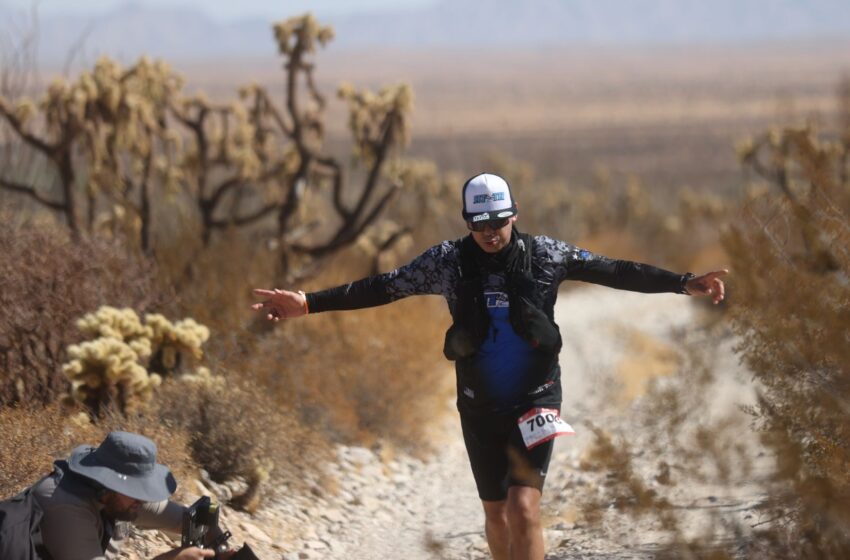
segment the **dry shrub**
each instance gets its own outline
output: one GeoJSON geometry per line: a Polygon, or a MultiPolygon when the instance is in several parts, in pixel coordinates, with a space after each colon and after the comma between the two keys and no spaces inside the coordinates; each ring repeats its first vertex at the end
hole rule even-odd
{"type": "Polygon", "coordinates": [[[37,223],[24,227],[13,227],[8,220],[0,219],[0,275],[2,279],[0,328],[0,406],[18,402],[48,403],[67,391],[68,385],[60,365],[67,360],[66,347],[80,337],[72,326],[77,318],[103,304],[116,304],[142,311],[155,308],[168,298],[168,293],[157,285],[155,268],[151,260],[132,254],[118,241],[82,238],[77,240],[69,239],[66,231],[37,223]]]}
{"type": "Polygon", "coordinates": [[[253,396],[240,389],[213,385],[175,383],[164,389],[158,403],[161,418],[167,423],[185,428],[191,433],[190,446],[193,455],[214,480],[221,481],[249,473],[257,464],[267,445],[264,440],[268,433],[261,424],[258,403],[253,402],[253,396]]]}
{"type": "Polygon", "coordinates": [[[632,455],[634,451],[626,441],[618,439],[601,429],[589,424],[595,436],[594,444],[586,451],[580,466],[583,471],[594,472],[602,471],[607,473],[606,490],[601,499],[583,503],[583,509],[586,519],[593,523],[600,523],[608,502],[620,511],[626,510],[635,515],[642,515],[651,513],[661,519],[665,528],[670,529],[674,527],[675,523],[669,502],[647,486],[646,482],[635,469],[632,455]]]}
{"type": "MultiPolygon", "coordinates": [[[[745,554],[750,558],[846,558],[850,553],[850,431],[846,416],[850,407],[850,347],[847,336],[850,325],[850,180],[850,141],[825,142],[810,127],[764,133],[743,148],[744,166],[759,177],[743,208],[722,239],[734,273],[728,281],[732,304],[728,310],[740,341],[737,349],[756,382],[759,403],[750,411],[776,464],[771,480],[767,481],[768,499],[748,506],[760,522],[716,518],[703,537],[688,535],[679,519],[669,527],[674,539],[668,552],[675,557],[730,557],[745,554]],[[733,535],[731,546],[715,540],[721,534],[733,535]]],[[[591,503],[591,514],[611,503],[642,504],[643,489],[632,483],[633,463],[643,453],[654,457],[675,450],[675,461],[659,474],[658,483],[707,484],[720,490],[749,479],[750,464],[742,444],[741,425],[724,419],[682,434],[682,418],[705,411],[706,390],[712,369],[688,365],[685,369],[704,373],[690,376],[691,386],[675,379],[660,382],[642,405],[652,414],[638,416],[636,424],[653,436],[636,451],[610,445],[610,439],[600,436],[594,458],[610,471],[611,483],[601,502],[591,503]]],[[[664,506],[655,504],[653,514],[661,521],[672,519],[664,506]]]]}
{"type": "Polygon", "coordinates": [[[170,381],[164,383],[156,400],[151,418],[158,417],[167,429],[179,429],[187,434],[187,449],[196,464],[207,471],[213,480],[220,481],[241,478],[249,484],[249,491],[258,492],[260,485],[270,476],[297,483],[308,465],[315,462],[320,450],[311,431],[298,424],[291,413],[281,407],[264,388],[244,380],[240,382],[232,377],[225,383],[170,381]]]}
{"type": "Polygon", "coordinates": [[[850,154],[850,127],[839,142],[822,142],[814,130],[804,128],[773,131],[751,141],[741,150],[745,164],[770,186],[754,190],[737,223],[723,239],[735,270],[733,318],[742,340],[739,348],[745,361],[764,388],[754,413],[778,459],[778,474],[769,513],[777,520],[763,532],[764,558],[785,555],[808,558],[847,558],[850,554],[850,428],[847,418],[850,407],[850,345],[847,334],[850,330],[850,184],[847,165],[850,154]]]}

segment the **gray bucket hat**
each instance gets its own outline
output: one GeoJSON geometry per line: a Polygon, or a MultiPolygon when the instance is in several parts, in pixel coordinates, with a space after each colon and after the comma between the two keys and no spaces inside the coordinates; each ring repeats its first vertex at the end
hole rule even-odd
{"type": "Polygon", "coordinates": [[[80,446],[73,450],[68,460],[69,469],[73,472],[95,481],[107,489],[144,502],[158,502],[166,499],[176,491],[177,483],[167,466],[156,463],[156,455],[157,449],[155,443],[146,437],[132,433],[115,431],[108,434],[102,443],[96,448],[86,445],[80,446]]]}

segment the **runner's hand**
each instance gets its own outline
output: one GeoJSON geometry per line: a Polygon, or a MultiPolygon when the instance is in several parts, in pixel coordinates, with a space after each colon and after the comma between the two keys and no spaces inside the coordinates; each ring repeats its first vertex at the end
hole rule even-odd
{"type": "Polygon", "coordinates": [[[252,309],[259,311],[265,310],[267,319],[275,321],[306,315],[308,311],[307,306],[306,297],[303,292],[295,292],[277,289],[254,289],[253,292],[255,296],[267,298],[265,301],[252,305],[252,309]]]}
{"type": "Polygon", "coordinates": [[[686,282],[685,288],[690,295],[711,296],[714,304],[720,303],[725,297],[725,285],[721,278],[730,272],[725,269],[714,271],[692,278],[686,282]]]}

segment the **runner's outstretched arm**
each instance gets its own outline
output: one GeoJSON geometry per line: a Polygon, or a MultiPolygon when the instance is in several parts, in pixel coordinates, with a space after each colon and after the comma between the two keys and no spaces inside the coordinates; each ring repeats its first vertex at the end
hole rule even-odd
{"type": "Polygon", "coordinates": [[[443,242],[429,249],[409,263],[393,271],[368,277],[332,288],[310,293],[277,289],[253,289],[254,295],[266,300],[251,306],[256,311],[265,312],[268,319],[274,321],[299,317],[311,313],[360,309],[384,305],[403,298],[415,295],[452,295],[453,278],[457,273],[457,263],[452,250],[452,242],[443,242]]]}
{"type": "MultiPolygon", "coordinates": [[[[276,321],[298,317],[311,313],[333,310],[349,310],[373,307],[390,303],[393,299],[387,290],[387,282],[398,277],[400,269],[390,273],[368,277],[351,283],[309,294],[278,289],[258,289],[252,290],[256,296],[269,298],[265,301],[251,306],[256,311],[268,310],[267,319],[276,321]]],[[[409,269],[412,265],[408,265],[400,270],[409,269]]]]}
{"type": "Polygon", "coordinates": [[[561,245],[561,250],[569,257],[566,278],[593,283],[624,290],[648,293],[677,292],[695,296],[710,296],[714,304],[718,304],[725,298],[725,286],[722,277],[730,272],[726,269],[712,271],[696,276],[692,274],[678,274],[650,265],[631,261],[614,259],[579,249],[562,242],[555,242],[561,245]]]}

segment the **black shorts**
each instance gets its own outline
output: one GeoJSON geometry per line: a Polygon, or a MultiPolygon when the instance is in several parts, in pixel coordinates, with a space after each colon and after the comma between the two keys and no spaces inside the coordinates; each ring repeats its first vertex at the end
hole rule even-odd
{"type": "Polygon", "coordinates": [[[486,501],[497,501],[506,500],[509,486],[524,486],[537,488],[542,491],[555,439],[540,444],[529,450],[525,447],[517,421],[520,415],[498,415],[466,416],[461,414],[461,424],[464,440],[480,499],[486,501]]]}

